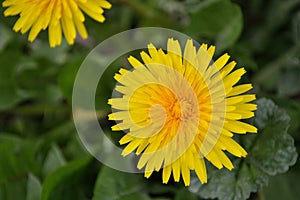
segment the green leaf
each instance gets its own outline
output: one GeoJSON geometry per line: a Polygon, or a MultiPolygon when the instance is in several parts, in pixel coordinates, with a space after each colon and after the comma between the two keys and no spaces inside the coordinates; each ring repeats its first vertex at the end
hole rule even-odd
{"type": "Polygon", "coordinates": [[[300,174],[298,173],[299,174],[281,175],[272,178],[270,181],[269,185],[263,191],[264,199],[268,200],[269,199],[279,199],[298,200],[300,194],[299,189],[299,182],[300,174]]]}
{"type": "Polygon", "coordinates": [[[38,163],[36,159],[36,155],[38,148],[38,141],[33,141],[23,140],[18,137],[8,134],[1,133],[0,136],[0,181],[6,181],[13,180],[18,177],[26,177],[27,172],[33,171],[33,172],[37,171],[38,163]]]}
{"type": "Polygon", "coordinates": [[[178,190],[177,190],[175,198],[175,200],[187,200],[185,199],[192,200],[197,200],[198,198],[195,194],[191,193],[187,188],[182,188],[178,190]]]}
{"type": "Polygon", "coordinates": [[[0,27],[0,31],[1,29],[0,36],[0,50],[1,52],[10,41],[11,41],[12,37],[11,31],[3,24],[1,22],[0,27]]]}
{"type": "Polygon", "coordinates": [[[16,72],[19,60],[19,56],[18,53],[8,52],[1,52],[0,55],[1,64],[0,71],[0,92],[1,96],[0,101],[0,110],[3,110],[8,109],[12,107],[18,103],[22,98],[22,97],[18,90],[16,83],[16,72]]]}
{"type": "Polygon", "coordinates": [[[75,134],[70,137],[68,142],[66,146],[64,148],[64,155],[68,158],[73,158],[71,159],[85,157],[91,154],[87,151],[87,150],[83,145],[81,140],[80,139],[78,134],[75,134]]]}
{"type": "Polygon", "coordinates": [[[28,174],[32,173],[36,173],[38,171],[39,163],[36,157],[38,142],[32,141],[23,140],[15,136],[8,134],[1,133],[0,136],[0,199],[13,200],[20,199],[24,199],[26,196],[26,192],[28,185],[28,174]]]}
{"type": "Polygon", "coordinates": [[[141,174],[133,174],[117,171],[108,167],[103,166],[97,178],[97,181],[94,189],[94,193],[93,200],[122,200],[143,199],[145,200],[150,199],[143,191],[144,189],[143,178],[141,174]]]}
{"type": "Polygon", "coordinates": [[[296,136],[297,131],[300,127],[300,120],[299,122],[300,116],[300,103],[299,101],[295,99],[285,98],[277,98],[273,100],[280,106],[285,107],[285,109],[291,118],[289,130],[292,134],[296,136]]]}
{"type": "Polygon", "coordinates": [[[262,193],[262,194],[266,200],[271,199],[281,199],[298,200],[300,195],[299,185],[300,175],[300,162],[298,161],[296,165],[289,171],[285,174],[283,174],[273,177],[271,177],[269,183],[268,187],[263,188],[262,193]]]}
{"type": "Polygon", "coordinates": [[[195,181],[196,177],[192,179],[194,184],[191,190],[204,198],[217,198],[223,200],[241,200],[249,198],[251,192],[255,192],[268,183],[269,176],[273,176],[279,173],[283,173],[287,171],[289,167],[296,163],[297,154],[293,139],[287,132],[289,124],[289,117],[284,110],[279,109],[272,101],[265,99],[257,100],[258,107],[254,121],[254,124],[259,130],[257,134],[250,134],[241,137],[248,154],[247,159],[235,159],[234,164],[235,168],[231,171],[225,169],[219,170],[215,168],[208,170],[209,179],[207,184],[203,185],[195,181]]]}
{"type": "Polygon", "coordinates": [[[20,66],[18,69],[17,78],[16,80],[18,88],[25,94],[27,98],[29,98],[40,101],[47,104],[51,103],[55,103],[61,100],[62,95],[60,89],[54,82],[58,73],[60,69],[59,65],[55,65],[50,61],[44,58],[35,59],[32,57],[24,57],[20,62],[20,66]]]}
{"type": "Polygon", "coordinates": [[[192,14],[190,23],[185,30],[192,35],[201,37],[199,39],[205,39],[214,40],[219,52],[234,44],[239,37],[241,33],[243,25],[243,18],[241,10],[238,5],[235,4],[228,0],[208,0],[200,4],[196,12],[192,14]]]}
{"type": "Polygon", "coordinates": [[[43,42],[37,41],[30,44],[31,50],[31,56],[37,60],[40,59],[44,59],[51,63],[60,64],[64,63],[68,58],[68,50],[71,48],[64,40],[61,45],[60,45],[55,48],[49,48],[49,43],[47,42],[43,42]]]}
{"type": "Polygon", "coordinates": [[[69,102],[71,105],[72,99],[72,92],[75,79],[77,72],[78,71],[83,59],[80,57],[78,58],[77,58],[65,65],[60,72],[58,78],[58,83],[62,92],[64,96],[69,102]]]}
{"type": "Polygon", "coordinates": [[[27,184],[27,191],[26,200],[40,200],[41,192],[42,189],[41,184],[37,177],[36,178],[33,174],[29,174],[27,184]]]}
{"type": "Polygon", "coordinates": [[[71,162],[55,171],[48,176],[45,180],[42,187],[42,193],[41,200],[48,200],[71,199],[76,199],[80,200],[84,198],[84,192],[82,189],[81,184],[84,184],[85,175],[88,171],[88,167],[91,162],[91,158],[89,157],[87,158],[79,159],[71,162]]]}
{"type": "Polygon", "coordinates": [[[65,165],[66,163],[65,159],[62,153],[57,145],[53,144],[45,160],[45,162],[43,168],[43,172],[44,178],[52,172],[61,167],[65,165]]]}
{"type": "Polygon", "coordinates": [[[26,194],[26,182],[27,184],[26,176],[24,176],[17,180],[9,181],[2,183],[0,183],[0,199],[9,200],[21,200],[25,198],[26,194]]]}
{"type": "Polygon", "coordinates": [[[258,104],[258,108],[254,122],[255,126],[260,130],[257,137],[253,141],[252,148],[247,159],[249,163],[255,166],[260,169],[264,172],[269,175],[275,175],[279,173],[283,173],[287,171],[290,166],[294,165],[297,159],[297,154],[293,139],[287,132],[289,125],[290,118],[284,110],[280,109],[270,100],[262,99],[257,102],[258,104]]]}
{"type": "MultiPolygon", "coordinates": [[[[239,200],[248,199],[251,192],[255,192],[257,189],[256,183],[254,179],[252,173],[252,167],[245,164],[241,164],[238,160],[234,162],[235,168],[231,171],[224,169],[219,170],[217,169],[208,170],[209,176],[208,183],[204,185],[200,184],[199,180],[193,181],[194,185],[190,188],[192,192],[194,192],[205,199],[210,198],[214,199],[215,198],[222,200],[239,200]]],[[[257,176],[257,178],[263,179],[261,176],[257,176]]],[[[196,179],[195,175],[192,179],[196,179]]],[[[260,174],[256,171],[257,175],[260,174]]]]}

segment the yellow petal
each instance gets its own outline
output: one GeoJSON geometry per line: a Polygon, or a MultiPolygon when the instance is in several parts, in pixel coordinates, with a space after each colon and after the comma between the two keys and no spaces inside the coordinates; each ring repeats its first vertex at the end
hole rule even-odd
{"type": "Polygon", "coordinates": [[[176,161],[172,163],[172,165],[173,177],[175,182],[179,182],[180,178],[180,163],[178,158],[176,161]]]}
{"type": "Polygon", "coordinates": [[[216,60],[214,64],[217,66],[218,70],[221,70],[228,61],[230,57],[227,53],[221,56],[221,57],[216,60]]]}
{"type": "Polygon", "coordinates": [[[224,128],[230,131],[237,133],[243,134],[247,132],[256,133],[257,133],[257,128],[249,124],[243,122],[237,121],[228,120],[224,122],[224,128]]]}
{"type": "Polygon", "coordinates": [[[239,85],[232,88],[232,90],[226,95],[230,96],[233,96],[241,94],[246,92],[253,88],[252,85],[253,84],[242,84],[244,85],[239,85]]]}
{"type": "Polygon", "coordinates": [[[195,157],[195,170],[196,174],[202,183],[202,184],[207,183],[207,177],[206,168],[205,164],[204,159],[197,157],[195,157]]]}
{"type": "Polygon", "coordinates": [[[163,168],[163,182],[164,184],[168,183],[171,173],[171,166],[170,165],[163,168]]]}
{"type": "Polygon", "coordinates": [[[132,56],[131,55],[128,59],[129,63],[135,68],[141,67],[144,66],[142,63],[132,56]]]}

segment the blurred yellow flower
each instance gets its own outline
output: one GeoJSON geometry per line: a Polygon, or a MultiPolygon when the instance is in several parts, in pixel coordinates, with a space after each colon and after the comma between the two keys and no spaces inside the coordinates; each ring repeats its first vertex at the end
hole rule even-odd
{"type": "Polygon", "coordinates": [[[246,84],[235,86],[245,72],[243,67],[232,72],[236,64],[234,61],[228,63],[229,55],[225,54],[212,63],[215,47],[204,44],[197,51],[191,40],[187,40],[183,54],[178,40],[168,39],[167,52],[157,49],[151,43],[148,47],[149,54],[143,51],[140,53],[143,63],[131,56],[127,59],[133,67],[132,72],[122,68],[114,77],[119,83],[114,90],[124,95],[120,98],[113,98],[108,101],[114,110],[109,116],[109,120],[116,120],[117,124],[111,130],[123,130],[127,132],[119,141],[121,145],[127,144],[122,153],[123,157],[134,151],[140,158],[137,165],[137,169],[145,168],[145,177],[149,178],[153,171],[158,171],[163,167],[162,179],[163,183],[168,183],[172,172],[174,181],[178,182],[181,175],[186,186],[190,185],[190,170],[194,170],[202,183],[207,183],[205,158],[220,170],[224,166],[230,170],[234,167],[231,161],[224,152],[225,150],[238,157],[245,157],[247,153],[232,137],[233,133],[242,134],[249,132],[257,133],[257,129],[253,126],[239,120],[253,117],[257,106],[249,102],[255,100],[255,94],[243,94],[252,88],[252,84],[246,84]]]}
{"type": "Polygon", "coordinates": [[[73,45],[78,31],[82,38],[86,39],[88,36],[84,23],[85,19],[84,13],[85,13],[95,20],[102,23],[105,19],[103,15],[104,9],[111,9],[111,4],[105,0],[5,0],[1,5],[8,8],[4,12],[5,17],[18,15],[20,16],[12,29],[17,32],[20,31],[23,35],[30,30],[28,38],[30,42],[34,41],[41,30],[48,28],[48,32],[50,47],[54,47],[61,44],[62,38],[62,31],[69,45],[73,45]]]}

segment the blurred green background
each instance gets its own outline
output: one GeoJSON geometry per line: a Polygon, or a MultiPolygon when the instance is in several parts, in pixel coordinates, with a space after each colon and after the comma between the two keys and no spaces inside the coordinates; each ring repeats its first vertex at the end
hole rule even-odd
{"type": "MultiPolygon", "coordinates": [[[[26,36],[11,30],[17,17],[5,18],[1,13],[0,22],[0,200],[30,200],[91,199],[95,200],[126,199],[164,200],[173,199],[177,200],[190,199],[252,199],[267,200],[280,199],[295,200],[300,198],[300,164],[296,159],[296,152],[300,150],[300,0],[176,0],[111,0],[113,7],[105,12],[106,20],[104,24],[100,24],[88,18],[85,23],[89,33],[89,39],[85,41],[78,38],[74,46],[68,46],[65,41],[61,46],[53,49],[49,48],[46,32],[41,33],[36,41],[29,43],[26,36]],[[251,134],[235,138],[240,141],[249,153],[247,160],[233,159],[236,167],[232,172],[213,169],[208,163],[209,183],[203,187],[193,176],[191,187],[187,189],[182,182],[163,185],[160,173],[154,173],[149,180],[143,178],[143,174],[128,174],[116,171],[101,164],[90,156],[80,142],[72,120],[71,99],[73,83],[76,73],[85,57],[95,46],[108,37],[125,30],[147,26],[153,26],[174,29],[191,36],[200,43],[204,42],[216,45],[217,51],[215,58],[223,53],[228,52],[233,60],[237,61],[239,66],[244,66],[248,72],[241,82],[252,82],[258,98],[259,110],[255,119],[250,121],[260,128],[259,137],[251,134]]],[[[100,88],[96,99],[100,113],[99,119],[107,130],[107,134],[117,139],[121,133],[109,131],[110,124],[105,117],[110,112],[110,108],[106,103],[115,84],[113,73],[127,61],[121,60],[112,65],[104,79],[105,88],[100,88]]]]}

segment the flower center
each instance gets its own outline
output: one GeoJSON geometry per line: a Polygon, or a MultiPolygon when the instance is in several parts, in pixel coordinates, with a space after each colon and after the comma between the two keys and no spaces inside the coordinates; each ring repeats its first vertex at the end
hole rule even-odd
{"type": "Polygon", "coordinates": [[[189,119],[192,115],[193,111],[193,107],[192,103],[189,99],[183,98],[179,98],[179,100],[177,99],[174,100],[169,107],[169,113],[170,117],[171,117],[176,120],[182,120],[184,121],[189,120],[189,119]]]}

